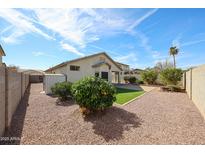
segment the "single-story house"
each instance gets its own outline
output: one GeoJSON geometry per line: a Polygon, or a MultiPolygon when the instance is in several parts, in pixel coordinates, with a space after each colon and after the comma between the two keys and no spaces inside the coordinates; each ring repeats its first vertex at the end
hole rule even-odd
{"type": "Polygon", "coordinates": [[[139,80],[141,80],[141,73],[144,71],[141,69],[131,69],[128,71],[124,72],[124,76],[129,77],[135,77],[139,80]]]}
{"type": "Polygon", "coordinates": [[[3,62],[2,61],[2,56],[6,56],[6,55],[1,45],[0,46],[0,66],[3,62]]]}
{"type": "MultiPolygon", "coordinates": [[[[125,64],[118,63],[113,60],[109,55],[104,52],[103,52],[95,54],[76,59],[65,62],[62,63],[46,70],[45,73],[50,74],[64,74],[69,82],[74,82],[83,78],[83,77],[90,76],[97,76],[109,81],[113,83],[120,83],[124,82],[123,76],[124,72],[124,66],[125,64]]],[[[129,65],[126,65],[126,69],[127,67],[129,65]]]]}

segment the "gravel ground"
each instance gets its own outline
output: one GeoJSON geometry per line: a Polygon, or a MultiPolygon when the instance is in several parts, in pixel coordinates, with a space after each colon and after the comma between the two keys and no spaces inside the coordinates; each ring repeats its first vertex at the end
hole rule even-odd
{"type": "Polygon", "coordinates": [[[109,109],[104,113],[99,113],[85,118],[81,114],[77,105],[73,104],[72,101],[62,104],[56,104],[57,99],[39,92],[42,90],[42,84],[32,84],[29,92],[19,106],[15,115],[13,118],[11,129],[9,133],[12,136],[21,137],[21,140],[12,144],[205,144],[205,122],[194,104],[190,101],[185,93],[175,93],[161,92],[156,89],[147,93],[142,97],[124,106],[115,106],[109,109]]]}

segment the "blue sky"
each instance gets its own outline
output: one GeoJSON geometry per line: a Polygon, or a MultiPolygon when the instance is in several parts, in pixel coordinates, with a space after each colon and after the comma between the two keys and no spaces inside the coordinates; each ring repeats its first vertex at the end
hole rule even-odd
{"type": "Polygon", "coordinates": [[[175,45],[180,49],[177,59],[177,66],[184,68],[199,65],[205,63],[205,9],[0,9],[0,43],[6,52],[6,56],[2,60],[8,65],[16,65],[24,68],[45,69],[65,61],[100,52],[105,51],[115,60],[128,64],[133,68],[140,68],[153,67],[156,62],[166,60],[164,59],[172,60],[168,53],[170,46],[175,45]]]}

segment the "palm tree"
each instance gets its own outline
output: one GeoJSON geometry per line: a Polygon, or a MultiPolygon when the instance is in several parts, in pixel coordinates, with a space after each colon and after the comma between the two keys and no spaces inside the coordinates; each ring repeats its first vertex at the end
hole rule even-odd
{"type": "Polygon", "coordinates": [[[175,69],[176,67],[176,63],[175,56],[178,54],[179,50],[175,45],[174,47],[170,47],[169,54],[173,56],[174,64],[175,69]]]}

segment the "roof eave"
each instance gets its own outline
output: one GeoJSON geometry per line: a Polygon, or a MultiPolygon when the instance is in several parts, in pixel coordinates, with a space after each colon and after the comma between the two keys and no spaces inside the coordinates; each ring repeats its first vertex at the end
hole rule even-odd
{"type": "Polygon", "coordinates": [[[0,46],[0,50],[1,56],[6,56],[6,55],[1,45],[0,46]]]}
{"type": "Polygon", "coordinates": [[[88,56],[87,56],[80,58],[65,62],[62,63],[53,67],[46,70],[45,71],[45,72],[54,70],[55,69],[62,67],[65,65],[69,64],[69,63],[78,61],[84,59],[88,58],[102,54],[103,54],[111,60],[116,66],[118,68],[122,71],[122,70],[117,64],[110,56],[105,53],[107,52],[101,52],[96,54],[88,56]]]}

